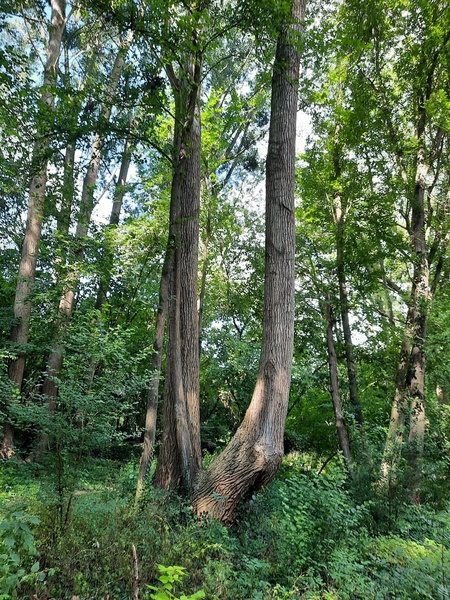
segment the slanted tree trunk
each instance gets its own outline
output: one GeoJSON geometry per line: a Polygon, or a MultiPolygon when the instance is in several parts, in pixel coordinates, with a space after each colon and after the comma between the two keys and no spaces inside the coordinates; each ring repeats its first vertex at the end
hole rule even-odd
{"type": "MultiPolygon", "coordinates": [[[[44,203],[47,183],[47,174],[49,139],[46,125],[41,129],[38,123],[38,138],[33,151],[32,166],[34,171],[30,186],[27,220],[18,277],[14,307],[14,316],[16,323],[12,329],[10,338],[12,342],[22,345],[26,344],[28,340],[29,321],[31,312],[31,295],[33,290],[37,260],[39,243],[41,235],[44,203]]],[[[49,111],[53,111],[55,99],[53,89],[56,82],[56,69],[60,54],[61,42],[65,24],[65,0],[51,0],[51,25],[49,29],[49,41],[47,53],[47,60],[45,65],[43,89],[41,99],[44,111],[43,118],[44,124],[49,116],[49,111]]],[[[20,390],[22,383],[25,364],[25,353],[20,347],[18,358],[12,361],[9,366],[9,377],[20,390]]]]}
{"type": "MultiPolygon", "coordinates": [[[[14,304],[14,324],[11,330],[10,339],[17,347],[17,357],[10,362],[8,369],[8,376],[20,392],[22,385],[26,359],[25,346],[28,342],[29,326],[32,303],[31,297],[33,292],[38,254],[42,228],[43,212],[47,181],[47,169],[49,153],[49,137],[47,121],[54,108],[55,97],[54,92],[57,66],[60,54],[61,42],[65,26],[65,0],[51,0],[51,23],[49,29],[49,37],[41,98],[42,108],[42,124],[37,123],[37,140],[33,149],[32,166],[33,172],[30,185],[27,218],[14,304]]],[[[13,449],[13,436],[11,426],[6,423],[4,433],[1,454],[11,456],[13,449]]]]}
{"type": "Polygon", "coordinates": [[[334,342],[333,331],[333,317],[330,299],[330,295],[327,293],[324,306],[324,312],[326,323],[328,360],[330,377],[330,392],[332,400],[340,449],[346,461],[347,467],[350,470],[351,460],[350,444],[348,431],[344,416],[340,397],[337,359],[334,342]]]}
{"type": "MultiPolygon", "coordinates": [[[[201,465],[200,422],[199,405],[199,357],[197,303],[198,287],[198,260],[200,193],[200,119],[199,96],[202,63],[201,50],[187,56],[178,78],[170,64],[166,68],[175,95],[175,114],[173,156],[173,169],[171,195],[168,252],[172,254],[169,263],[168,337],[166,355],[166,373],[163,412],[163,429],[161,445],[155,476],[155,485],[161,488],[189,491],[201,465]]],[[[195,31],[194,32],[193,48],[199,47],[195,31]]]]}
{"type": "Polygon", "coordinates": [[[233,438],[222,454],[199,477],[193,493],[193,506],[197,514],[209,514],[226,523],[233,521],[238,503],[254,491],[271,482],[277,471],[283,455],[283,435],[289,395],[293,349],[294,323],[295,251],[295,221],[294,198],[296,121],[300,56],[299,49],[299,34],[305,8],[305,0],[294,0],[292,7],[293,21],[280,32],[273,72],[270,131],[266,170],[266,220],[265,285],[263,335],[259,371],[252,399],[243,421],[233,438]]]}

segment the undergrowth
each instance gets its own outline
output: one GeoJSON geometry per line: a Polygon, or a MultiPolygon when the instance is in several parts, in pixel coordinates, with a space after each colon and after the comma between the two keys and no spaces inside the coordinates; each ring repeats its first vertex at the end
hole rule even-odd
{"type": "Polygon", "coordinates": [[[139,598],[204,598],[216,600],[325,599],[331,600],[430,599],[450,600],[450,512],[423,507],[419,509],[399,500],[394,519],[391,514],[380,522],[386,500],[374,489],[367,492],[365,500],[356,502],[354,493],[338,467],[329,468],[319,475],[291,454],[273,485],[242,508],[233,528],[226,528],[214,521],[198,521],[192,517],[188,504],[177,496],[164,494],[148,486],[139,507],[134,505],[134,486],[137,466],[132,462],[122,465],[113,461],[89,460],[77,466],[77,471],[58,475],[36,465],[15,462],[3,463],[0,478],[0,599],[19,600],[32,597],[36,600],[73,598],[123,600],[131,598],[134,573],[132,546],[136,547],[140,584],[139,598]]]}

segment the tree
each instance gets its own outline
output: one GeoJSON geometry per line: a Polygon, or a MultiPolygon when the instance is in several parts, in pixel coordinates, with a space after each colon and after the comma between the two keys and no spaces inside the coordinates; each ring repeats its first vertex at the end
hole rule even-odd
{"type": "MultiPolygon", "coordinates": [[[[51,114],[54,110],[57,67],[60,55],[61,42],[66,22],[65,13],[65,0],[51,0],[51,12],[48,43],[41,96],[40,122],[36,123],[37,136],[33,151],[31,180],[29,192],[27,219],[14,303],[14,324],[11,331],[10,340],[17,345],[17,357],[10,361],[8,372],[9,377],[20,391],[25,367],[25,347],[27,343],[37,260],[41,235],[44,205],[47,181],[47,169],[50,147],[51,114]]],[[[10,455],[12,451],[12,428],[6,423],[1,451],[3,455],[10,455]]]]}
{"type": "Polygon", "coordinates": [[[330,379],[330,392],[332,400],[340,449],[347,462],[347,466],[350,470],[352,457],[351,458],[349,435],[343,412],[339,389],[338,367],[333,332],[333,319],[331,303],[329,294],[326,295],[324,306],[324,313],[326,324],[326,333],[328,356],[330,379]]]}
{"type": "Polygon", "coordinates": [[[166,353],[166,374],[163,413],[163,430],[160,454],[155,475],[155,484],[159,487],[189,490],[201,465],[199,398],[199,360],[197,304],[199,222],[200,204],[200,108],[199,103],[203,53],[201,39],[202,21],[207,15],[206,4],[193,2],[188,8],[189,19],[187,30],[188,49],[183,51],[183,55],[173,57],[179,64],[178,74],[172,62],[166,59],[165,69],[171,84],[175,102],[174,129],[172,156],[172,174],[169,235],[167,252],[171,255],[167,259],[169,274],[168,338],[166,353]]]}
{"type": "MultiPolygon", "coordinates": [[[[212,243],[214,223],[219,219],[218,205],[226,200],[218,197],[230,183],[233,173],[239,170],[249,153],[253,152],[250,144],[259,131],[253,132],[253,124],[257,131],[259,126],[251,119],[257,111],[261,109],[262,101],[266,94],[258,84],[255,90],[239,92],[247,73],[242,68],[252,51],[250,43],[244,45],[239,37],[239,45],[234,37],[223,41],[221,46],[207,58],[211,66],[207,87],[201,95],[202,111],[201,184],[201,198],[205,215],[200,214],[200,219],[205,219],[203,247],[201,254],[201,276],[199,285],[198,320],[199,352],[201,352],[201,342],[207,277],[212,243]],[[225,51],[235,58],[217,73],[213,70],[225,51]],[[218,112],[222,118],[217,118],[218,112]]],[[[169,296],[168,287],[169,262],[172,256],[172,252],[166,252],[161,275],[158,309],[156,319],[151,370],[152,378],[148,396],[143,448],[139,469],[136,498],[139,498],[155,439],[158,396],[166,316],[169,296]]]]}
{"type": "MultiPolygon", "coordinates": [[[[441,102],[447,97],[449,80],[448,59],[450,37],[447,26],[450,15],[448,7],[430,2],[410,2],[401,9],[384,5],[371,6],[364,15],[365,36],[371,43],[367,67],[360,69],[369,97],[374,98],[390,154],[390,161],[403,185],[397,205],[409,243],[410,263],[411,272],[403,341],[397,370],[396,389],[382,467],[382,477],[389,479],[396,469],[402,443],[406,412],[409,416],[408,459],[411,470],[411,491],[415,502],[419,500],[420,476],[419,460],[423,455],[425,427],[425,349],[429,308],[441,274],[438,257],[446,251],[447,219],[433,219],[434,214],[443,214],[448,185],[446,166],[447,159],[446,124],[441,102]],[[388,61],[388,54],[393,45],[399,50],[396,60],[388,61]],[[405,34],[411,42],[412,50],[404,42],[405,34]]],[[[355,9],[360,20],[362,14],[352,3],[348,3],[349,16],[355,19],[355,9]]]]}
{"type": "Polygon", "coordinates": [[[283,454],[283,434],[289,394],[293,347],[294,321],[295,243],[294,176],[297,101],[300,58],[299,45],[299,32],[304,16],[305,4],[304,0],[295,0],[292,6],[292,20],[282,28],[278,40],[272,80],[271,116],[266,171],[266,244],[263,337],[258,377],[252,399],[243,421],[230,443],[206,471],[200,474],[193,493],[194,510],[198,514],[211,514],[226,523],[233,520],[238,503],[248,495],[271,482],[277,471],[283,454]]]}
{"type": "Polygon", "coordinates": [[[100,109],[98,128],[95,134],[86,171],[83,182],[75,235],[76,248],[72,257],[72,261],[65,279],[59,305],[53,345],[48,361],[47,374],[43,386],[42,392],[47,398],[48,409],[51,414],[54,408],[54,399],[57,395],[56,379],[61,371],[66,333],[72,316],[79,276],[79,269],[84,257],[84,251],[86,239],[95,203],[94,194],[101,163],[103,148],[107,131],[106,126],[109,122],[113,107],[116,93],[125,65],[126,55],[133,39],[134,33],[130,31],[124,39],[119,40],[117,53],[112,67],[103,102],[100,109]]]}

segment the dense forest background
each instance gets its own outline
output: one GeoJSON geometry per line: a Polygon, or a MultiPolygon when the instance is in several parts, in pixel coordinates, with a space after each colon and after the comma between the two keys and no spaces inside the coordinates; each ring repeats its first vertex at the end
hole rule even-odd
{"type": "Polygon", "coordinates": [[[0,599],[159,599],[264,600],[272,598],[381,599],[450,599],[450,300],[450,4],[433,0],[236,1],[232,0],[0,0],[0,595],[0,599]]]}

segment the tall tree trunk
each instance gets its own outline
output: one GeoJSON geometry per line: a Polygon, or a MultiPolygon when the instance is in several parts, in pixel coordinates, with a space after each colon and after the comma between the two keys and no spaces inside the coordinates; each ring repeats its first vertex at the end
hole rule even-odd
{"type": "Polygon", "coordinates": [[[300,55],[299,50],[299,36],[305,8],[305,0],[294,0],[292,7],[293,22],[281,30],[278,42],[272,80],[271,118],[266,166],[266,231],[264,317],[262,346],[258,376],[252,399],[243,421],[233,438],[222,454],[199,477],[193,493],[193,506],[197,514],[210,514],[229,524],[234,518],[236,507],[241,500],[273,479],[283,456],[283,435],[289,395],[293,349],[294,325],[295,253],[295,214],[294,199],[296,122],[300,55]]]}
{"type": "Polygon", "coordinates": [[[351,461],[350,443],[347,426],[344,418],[340,396],[337,362],[337,358],[335,349],[333,333],[333,319],[330,299],[330,295],[327,293],[324,306],[324,313],[326,322],[328,359],[330,378],[330,392],[332,400],[339,442],[339,446],[346,461],[348,469],[350,469],[351,461]]]}
{"type": "MultiPolygon", "coordinates": [[[[136,500],[139,500],[154,445],[155,438],[160,375],[163,348],[164,328],[167,311],[169,292],[168,288],[171,263],[173,254],[169,245],[166,252],[160,284],[159,305],[155,331],[154,350],[152,358],[152,379],[148,395],[143,447],[138,476],[136,495],[136,500]]],[[[205,175],[205,184],[208,200],[207,219],[203,252],[202,271],[201,275],[198,316],[199,355],[201,352],[201,338],[204,301],[206,290],[206,281],[209,245],[211,234],[211,222],[213,206],[217,201],[218,194],[228,182],[237,165],[236,156],[232,161],[225,177],[219,184],[211,185],[210,172],[205,175]]],[[[238,127],[237,131],[225,153],[227,158],[232,155],[232,151],[238,140],[238,134],[248,129],[248,123],[238,127]]],[[[237,155],[242,150],[244,135],[237,149],[237,155]]]]}
{"type": "MultiPolygon", "coordinates": [[[[413,502],[420,502],[420,471],[419,460],[422,456],[425,430],[425,358],[424,347],[427,335],[427,324],[428,306],[431,299],[431,293],[429,289],[429,264],[426,243],[426,195],[427,177],[433,157],[426,157],[425,140],[426,111],[423,97],[419,102],[416,137],[418,145],[413,195],[411,201],[411,224],[409,232],[414,260],[413,265],[413,276],[405,332],[397,374],[396,390],[381,471],[382,478],[395,481],[395,474],[403,442],[407,396],[410,403],[409,410],[410,416],[408,441],[410,445],[408,459],[411,474],[410,483],[413,502]]],[[[441,136],[438,130],[436,141],[441,136]]]]}
{"type": "MultiPolygon", "coordinates": [[[[45,131],[40,131],[38,125],[38,139],[33,150],[32,167],[34,171],[30,186],[27,220],[18,277],[14,307],[14,317],[16,322],[11,331],[11,341],[23,346],[28,340],[29,321],[31,312],[31,295],[33,290],[37,260],[39,243],[41,235],[44,203],[47,183],[47,174],[49,139],[46,125],[44,125],[45,131]]],[[[52,0],[51,25],[49,29],[49,40],[44,75],[43,89],[41,99],[45,111],[54,111],[54,86],[56,82],[56,69],[60,53],[61,41],[65,25],[65,0],[52,0]]],[[[25,354],[24,349],[19,347],[19,357],[9,364],[9,376],[20,391],[22,383],[25,364],[25,354]]],[[[44,122],[48,117],[48,112],[44,116],[44,122]]]]}
{"type": "MultiPolygon", "coordinates": [[[[26,359],[25,346],[28,342],[29,326],[32,302],[31,298],[34,285],[37,260],[42,228],[43,213],[47,182],[47,171],[50,139],[47,125],[41,126],[37,123],[38,137],[33,150],[32,164],[33,174],[30,185],[27,218],[14,304],[14,324],[11,331],[10,340],[17,345],[17,358],[11,361],[8,368],[8,376],[20,392],[22,385],[26,359]]],[[[54,110],[54,90],[56,82],[56,72],[60,53],[62,36],[65,26],[65,0],[51,0],[51,23],[49,29],[49,37],[41,98],[43,109],[43,123],[54,110]]],[[[2,446],[2,453],[10,455],[12,451],[13,437],[11,427],[7,423],[2,446]]]]}
{"type": "MultiPolygon", "coordinates": [[[[349,392],[351,410],[362,435],[364,422],[358,389],[356,367],[353,355],[353,346],[349,315],[349,310],[344,251],[345,245],[345,217],[342,205],[341,191],[337,189],[334,195],[334,217],[336,228],[336,263],[339,289],[340,309],[344,339],[348,378],[349,392]]],[[[335,140],[334,151],[334,174],[335,182],[339,182],[341,174],[341,160],[338,139],[335,140]]],[[[339,128],[336,126],[336,139],[339,136],[339,128]]]]}
{"type": "Polygon", "coordinates": [[[133,39],[133,34],[129,33],[125,40],[121,42],[111,73],[103,104],[101,108],[98,127],[100,128],[95,135],[91,150],[89,162],[83,183],[78,218],[75,235],[77,245],[73,257],[73,263],[70,267],[64,282],[58,309],[58,315],[55,325],[56,331],[48,361],[47,373],[42,392],[47,398],[47,409],[49,413],[53,412],[55,399],[58,391],[56,381],[62,367],[64,346],[68,327],[72,316],[79,275],[78,270],[84,256],[85,242],[94,206],[94,193],[100,167],[103,147],[106,133],[105,126],[109,121],[118,84],[124,68],[126,55],[133,39]]]}
{"type": "Polygon", "coordinates": [[[171,269],[170,262],[172,258],[172,252],[168,247],[164,260],[160,282],[158,311],[156,321],[151,370],[152,377],[148,394],[143,445],[143,449],[140,460],[136,492],[136,501],[138,501],[141,494],[145,478],[151,458],[155,440],[160,377],[163,349],[164,336],[169,297],[169,273],[171,269]]]}
{"type": "MultiPolygon", "coordinates": [[[[199,92],[201,77],[201,54],[199,51],[188,58],[178,78],[169,64],[167,70],[175,94],[175,125],[169,235],[169,252],[173,253],[170,261],[169,278],[168,336],[166,356],[166,374],[163,413],[163,431],[160,452],[155,475],[155,486],[167,489],[190,490],[201,464],[199,397],[199,360],[197,307],[198,285],[198,254],[200,198],[200,121],[199,92]]],[[[195,38],[193,46],[198,46],[195,38]]]]}
{"type": "Polygon", "coordinates": [[[425,359],[424,346],[427,337],[428,305],[430,300],[429,285],[429,268],[425,235],[425,212],[426,178],[428,170],[425,159],[425,150],[423,146],[423,139],[425,124],[425,114],[423,114],[423,125],[419,121],[419,146],[414,194],[412,205],[412,220],[411,243],[415,258],[414,262],[413,281],[411,296],[412,320],[412,343],[410,363],[411,374],[410,389],[410,418],[409,439],[410,447],[408,461],[412,471],[411,489],[414,502],[418,503],[420,499],[420,468],[418,462],[423,453],[425,426],[425,359]]]}

